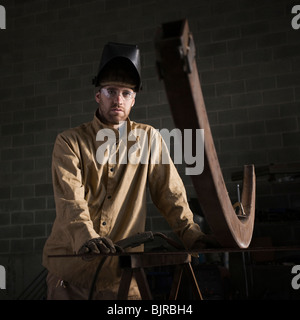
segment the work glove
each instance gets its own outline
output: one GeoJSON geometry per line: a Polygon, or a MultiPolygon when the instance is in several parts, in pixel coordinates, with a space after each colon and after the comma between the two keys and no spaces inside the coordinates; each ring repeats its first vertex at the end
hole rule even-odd
{"type": "Polygon", "coordinates": [[[104,253],[105,254],[111,253],[124,252],[124,250],[119,246],[113,243],[112,240],[106,237],[98,237],[100,238],[95,238],[91,239],[84,244],[79,250],[77,254],[82,255],[82,259],[88,261],[93,260],[96,256],[96,254],[104,253]]]}

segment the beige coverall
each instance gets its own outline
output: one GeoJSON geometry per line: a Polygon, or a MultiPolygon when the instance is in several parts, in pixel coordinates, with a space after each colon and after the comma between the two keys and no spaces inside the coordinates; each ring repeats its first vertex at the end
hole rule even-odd
{"type": "MultiPolygon", "coordinates": [[[[99,261],[98,257],[92,261],[85,261],[80,258],[49,258],[48,255],[63,255],[77,253],[83,244],[90,239],[98,237],[108,237],[114,242],[145,230],[146,210],[146,186],[148,182],[152,200],[173,230],[181,239],[186,248],[190,248],[202,233],[198,225],[193,222],[193,215],[189,208],[183,183],[171,159],[169,164],[154,163],[161,162],[162,154],[166,150],[166,146],[157,130],[148,125],[136,123],[128,119],[125,123],[125,132],[119,137],[119,131],[109,128],[100,121],[95,114],[93,120],[80,126],[66,131],[58,135],[53,149],[52,170],[53,184],[56,207],[56,216],[51,233],[45,244],[43,255],[43,264],[51,274],[76,286],[89,289],[99,261]],[[141,158],[141,151],[148,161],[134,161],[141,158]],[[106,162],[100,157],[106,147],[106,162]],[[103,134],[107,137],[103,142],[103,134]]],[[[121,273],[118,263],[118,257],[108,257],[98,277],[95,291],[109,291],[116,293],[118,289],[121,273]]],[[[129,295],[138,295],[136,283],[133,281],[129,295]]],[[[143,250],[143,245],[133,250],[143,250]]]]}

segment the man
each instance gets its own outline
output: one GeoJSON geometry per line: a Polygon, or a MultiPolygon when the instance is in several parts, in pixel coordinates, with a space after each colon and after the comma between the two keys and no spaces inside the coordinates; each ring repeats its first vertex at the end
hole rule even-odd
{"type": "MultiPolygon", "coordinates": [[[[193,221],[193,215],[188,206],[184,186],[167,152],[166,147],[158,131],[148,125],[136,123],[129,119],[130,112],[135,103],[136,94],[141,88],[140,65],[140,54],[137,46],[109,43],[104,48],[98,74],[94,81],[95,86],[99,89],[95,96],[98,108],[92,121],[59,134],[54,145],[52,166],[53,184],[57,215],[50,235],[45,245],[43,259],[43,264],[49,271],[47,279],[48,289],[48,299],[87,299],[99,261],[93,253],[114,253],[121,249],[115,243],[120,240],[145,230],[146,210],[146,188],[147,182],[154,203],[166,219],[174,231],[179,236],[186,248],[201,244],[207,239],[198,226],[193,221]],[[48,255],[79,254],[85,255],[73,258],[53,258],[48,255]],[[168,161],[162,162],[162,157],[167,155],[168,161]]],[[[118,265],[118,256],[108,256],[99,274],[93,295],[93,299],[116,299],[121,275],[121,271],[118,265]]],[[[139,299],[140,295],[135,280],[132,279],[128,299],[139,299]]],[[[135,250],[144,250],[141,246],[135,250]]]]}

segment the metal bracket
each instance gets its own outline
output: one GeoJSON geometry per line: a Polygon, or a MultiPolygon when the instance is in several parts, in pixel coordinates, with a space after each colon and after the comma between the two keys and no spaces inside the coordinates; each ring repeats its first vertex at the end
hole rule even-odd
{"type": "Polygon", "coordinates": [[[189,74],[192,73],[193,69],[193,64],[196,54],[195,44],[193,38],[192,34],[190,33],[188,36],[188,42],[186,46],[180,46],[178,49],[181,57],[183,61],[184,67],[184,71],[189,74]]]}

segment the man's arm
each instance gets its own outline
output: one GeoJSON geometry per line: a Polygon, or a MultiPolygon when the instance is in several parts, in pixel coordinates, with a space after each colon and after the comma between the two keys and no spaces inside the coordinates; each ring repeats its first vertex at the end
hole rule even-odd
{"type": "Polygon", "coordinates": [[[190,209],[188,204],[185,187],[170,156],[166,145],[160,134],[157,132],[152,137],[152,146],[151,153],[158,158],[152,160],[152,165],[150,162],[148,173],[149,188],[152,200],[156,206],[165,218],[174,232],[179,236],[186,248],[190,248],[198,241],[203,239],[205,235],[201,230],[198,224],[194,223],[193,218],[193,214],[190,209]],[[164,160],[162,164],[162,158],[164,155],[164,160]],[[168,157],[168,161],[166,161],[166,157],[168,157]]]}
{"type": "Polygon", "coordinates": [[[52,174],[54,194],[56,206],[56,212],[57,218],[62,226],[62,229],[68,234],[73,251],[77,253],[84,243],[93,238],[100,237],[95,231],[91,219],[87,202],[85,199],[85,188],[82,182],[81,163],[78,152],[66,137],[62,135],[58,135],[53,149],[52,166],[52,174]]]}

